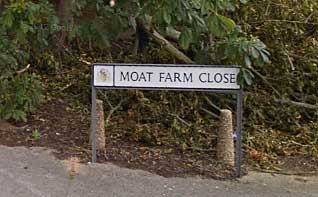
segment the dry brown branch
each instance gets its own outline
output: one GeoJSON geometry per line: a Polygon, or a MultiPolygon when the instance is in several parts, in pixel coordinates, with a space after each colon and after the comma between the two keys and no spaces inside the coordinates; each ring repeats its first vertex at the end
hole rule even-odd
{"type": "Polygon", "coordinates": [[[145,23],[140,19],[135,19],[139,21],[140,22],[138,22],[151,38],[158,44],[162,46],[177,59],[185,63],[190,64],[194,64],[194,60],[193,62],[191,59],[178,49],[166,39],[158,32],[154,29],[149,26],[145,25],[145,23]]]}
{"type": "Polygon", "coordinates": [[[187,126],[189,127],[192,125],[186,121],[176,114],[169,113],[169,115],[175,117],[181,122],[187,126]]]}
{"type": "Polygon", "coordinates": [[[119,109],[124,101],[124,99],[120,101],[116,106],[111,109],[106,119],[106,125],[108,123],[113,113],[119,109]]]}
{"type": "Polygon", "coordinates": [[[312,22],[308,22],[307,20],[303,21],[289,20],[272,19],[271,19],[267,20],[263,20],[261,21],[249,22],[252,23],[258,23],[258,24],[262,23],[262,24],[266,22],[279,23],[289,23],[298,24],[313,25],[318,25],[318,23],[312,22]]]}
{"type": "Polygon", "coordinates": [[[206,109],[201,107],[200,109],[207,113],[213,117],[217,119],[220,119],[220,117],[214,113],[206,109]]]}
{"type": "Polygon", "coordinates": [[[27,71],[31,66],[31,64],[28,64],[26,67],[18,71],[15,72],[19,75],[27,71]]]}
{"type": "Polygon", "coordinates": [[[207,102],[213,107],[217,110],[220,111],[222,110],[217,106],[206,96],[204,97],[207,102]]]}
{"type": "Polygon", "coordinates": [[[275,99],[274,101],[277,103],[291,105],[298,107],[309,109],[316,110],[318,109],[318,105],[314,105],[306,103],[298,102],[285,99],[275,99]]]}
{"type": "Polygon", "coordinates": [[[260,73],[255,69],[253,67],[249,68],[252,70],[250,71],[253,71],[256,75],[262,79],[264,83],[268,86],[275,92],[277,96],[281,97],[281,95],[276,88],[274,88],[270,82],[260,73]]]}
{"type": "Polygon", "coordinates": [[[80,58],[79,61],[87,65],[92,65],[92,63],[87,61],[82,58],[80,58]]]}

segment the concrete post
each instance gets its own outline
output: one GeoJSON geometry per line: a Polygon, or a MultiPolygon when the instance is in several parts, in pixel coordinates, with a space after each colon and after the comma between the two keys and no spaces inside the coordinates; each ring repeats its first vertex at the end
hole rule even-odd
{"type": "Polygon", "coordinates": [[[103,101],[98,99],[96,101],[96,115],[97,119],[96,136],[96,149],[99,151],[105,151],[105,121],[103,105],[103,101]]]}
{"type": "Polygon", "coordinates": [[[234,166],[235,155],[234,152],[234,145],[232,133],[233,134],[232,114],[230,110],[221,110],[220,118],[220,122],[218,134],[217,147],[217,156],[218,160],[229,166],[234,166]]]}

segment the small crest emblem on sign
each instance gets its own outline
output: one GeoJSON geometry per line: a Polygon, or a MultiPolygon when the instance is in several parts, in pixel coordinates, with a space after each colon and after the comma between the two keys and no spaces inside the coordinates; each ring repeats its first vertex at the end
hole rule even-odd
{"type": "Polygon", "coordinates": [[[111,75],[109,71],[107,69],[103,68],[98,72],[98,80],[102,82],[107,82],[111,79],[111,75]]]}

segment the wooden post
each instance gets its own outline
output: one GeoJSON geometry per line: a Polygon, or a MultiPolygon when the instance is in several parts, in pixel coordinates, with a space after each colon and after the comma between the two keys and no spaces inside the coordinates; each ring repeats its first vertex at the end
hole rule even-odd
{"type": "Polygon", "coordinates": [[[232,118],[232,114],[230,110],[221,110],[220,119],[220,124],[218,133],[217,150],[217,156],[218,160],[229,166],[234,166],[235,155],[234,152],[233,132],[232,118]]]}
{"type": "Polygon", "coordinates": [[[105,122],[103,106],[103,101],[98,99],[96,101],[96,115],[97,119],[96,136],[96,149],[99,151],[105,151],[105,122]]]}

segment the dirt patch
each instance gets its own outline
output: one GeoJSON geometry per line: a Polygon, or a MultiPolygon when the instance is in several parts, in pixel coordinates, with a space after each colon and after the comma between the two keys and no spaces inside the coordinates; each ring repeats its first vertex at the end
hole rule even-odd
{"type": "Polygon", "coordinates": [[[300,156],[290,156],[288,157],[283,157],[279,158],[280,163],[279,167],[285,171],[287,175],[288,174],[296,174],[303,175],[318,174],[318,157],[300,156]]]}
{"type": "Polygon", "coordinates": [[[31,114],[27,123],[21,123],[15,126],[19,129],[12,129],[8,131],[0,130],[0,142],[2,145],[13,146],[24,146],[29,147],[36,146],[52,148],[56,150],[56,154],[58,157],[63,159],[72,156],[79,156],[84,159],[89,156],[88,126],[86,122],[86,118],[79,113],[74,112],[67,103],[61,100],[50,102],[41,106],[38,110],[31,114]]]}
{"type": "MultiPolygon", "coordinates": [[[[91,161],[91,148],[89,142],[89,121],[88,116],[73,110],[68,103],[62,100],[49,102],[39,108],[37,111],[30,115],[28,122],[24,124],[16,125],[17,129],[11,129],[10,131],[0,130],[0,144],[10,146],[24,146],[28,147],[37,146],[51,148],[55,150],[55,155],[60,159],[68,159],[72,157],[77,157],[81,159],[81,162],[87,162],[91,161]]],[[[107,152],[98,154],[98,162],[103,163],[110,162],[123,167],[138,169],[142,169],[160,175],[167,177],[178,177],[199,176],[207,178],[214,178],[221,179],[233,177],[233,170],[225,167],[215,160],[215,153],[211,152],[188,151],[180,150],[174,147],[154,146],[146,146],[145,144],[129,141],[123,137],[119,138],[108,135],[106,136],[107,152]]]]}

